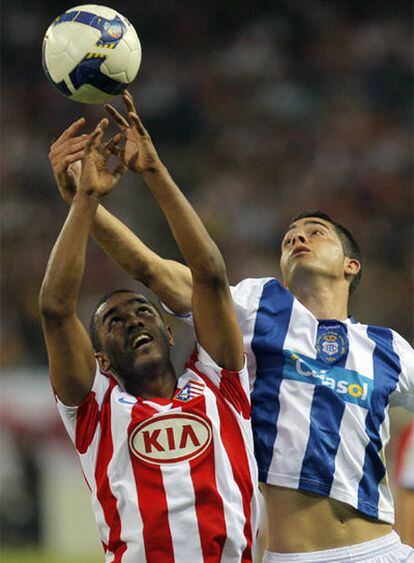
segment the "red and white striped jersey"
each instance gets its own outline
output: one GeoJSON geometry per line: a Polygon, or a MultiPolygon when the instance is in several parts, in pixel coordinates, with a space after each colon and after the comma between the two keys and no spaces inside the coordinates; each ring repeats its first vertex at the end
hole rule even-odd
{"type": "Polygon", "coordinates": [[[250,421],[248,374],[245,366],[240,372],[227,371],[217,366],[204,350],[198,348],[188,360],[185,373],[179,378],[177,390],[172,399],[144,399],[130,395],[122,389],[115,379],[102,374],[97,370],[91,392],[78,407],[65,406],[57,399],[58,408],[66,428],[78,452],[86,481],[91,491],[93,509],[106,555],[106,563],[190,563],[250,562],[258,524],[258,480],[250,421]]]}

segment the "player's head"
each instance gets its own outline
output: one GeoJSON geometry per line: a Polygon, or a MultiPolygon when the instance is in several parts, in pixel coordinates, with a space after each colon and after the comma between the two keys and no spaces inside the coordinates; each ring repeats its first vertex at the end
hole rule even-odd
{"type": "Polygon", "coordinates": [[[344,279],[349,285],[349,295],[355,290],[361,278],[362,262],[362,256],[361,251],[355,239],[350,231],[342,225],[333,220],[330,216],[320,211],[311,210],[303,212],[292,220],[282,241],[281,256],[281,270],[285,283],[289,288],[295,281],[304,279],[309,275],[320,275],[335,279],[344,279]]]}
{"type": "Polygon", "coordinates": [[[170,363],[170,349],[173,344],[172,334],[157,307],[143,295],[128,290],[118,289],[105,295],[98,301],[90,321],[90,335],[100,367],[105,371],[113,372],[124,386],[128,389],[128,381],[138,380],[157,372],[170,363]]]}

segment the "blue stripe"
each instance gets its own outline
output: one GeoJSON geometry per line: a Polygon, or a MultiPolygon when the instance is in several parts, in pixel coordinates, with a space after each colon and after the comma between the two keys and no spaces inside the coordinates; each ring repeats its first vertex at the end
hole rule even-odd
{"type": "Polygon", "coordinates": [[[71,22],[76,20],[77,22],[82,23],[86,25],[91,25],[91,23],[97,15],[89,12],[77,11],[69,11],[71,12],[66,12],[60,15],[53,23],[53,25],[57,25],[62,23],[71,22]]]}
{"type": "Polygon", "coordinates": [[[80,23],[96,29],[101,32],[101,37],[97,44],[98,45],[112,44],[113,43],[117,44],[125,33],[126,27],[122,20],[117,15],[111,20],[97,14],[91,12],[81,11],[70,11],[64,13],[54,20],[53,27],[62,23],[73,22],[80,23]]]}
{"type": "Polygon", "coordinates": [[[128,84],[117,81],[102,73],[100,68],[106,57],[102,56],[99,58],[94,58],[90,59],[84,58],[69,74],[70,79],[75,89],[78,90],[82,85],[89,84],[106,93],[112,95],[116,95],[125,90],[128,84]]]}
{"type": "MultiPolygon", "coordinates": [[[[299,482],[299,489],[309,491],[323,495],[329,495],[333,480],[335,469],[335,460],[340,441],[339,429],[345,408],[345,403],[342,397],[334,393],[328,387],[322,386],[315,387],[310,415],[310,425],[308,442],[302,464],[299,482]]],[[[349,346],[347,342],[346,352],[334,365],[344,369],[349,351],[349,346]]],[[[343,323],[344,336],[347,341],[347,326],[343,323]]],[[[333,321],[321,321],[318,325],[327,324],[333,321]]],[[[340,324],[337,320],[334,324],[340,324]]]]}
{"type": "Polygon", "coordinates": [[[257,313],[253,337],[251,346],[256,358],[257,369],[254,389],[251,397],[252,403],[252,422],[255,445],[255,453],[258,465],[260,481],[266,482],[269,468],[273,454],[273,449],[277,431],[277,421],[280,409],[279,398],[279,392],[285,360],[282,351],[290,320],[294,298],[277,280],[270,280],[264,286],[257,313]]]}
{"type": "Polygon", "coordinates": [[[345,404],[342,398],[326,386],[317,386],[314,391],[310,419],[310,429],[308,442],[303,460],[298,488],[325,496],[329,494],[332,485],[335,468],[335,459],[340,441],[339,428],[345,408],[345,404]]]}
{"type": "Polygon", "coordinates": [[[373,355],[374,379],[374,387],[371,400],[371,407],[366,419],[365,431],[370,440],[366,448],[362,477],[359,484],[358,497],[358,509],[374,518],[378,518],[379,484],[387,472],[379,454],[383,446],[379,433],[380,427],[385,417],[387,407],[391,393],[395,390],[401,370],[400,360],[393,348],[393,339],[391,330],[377,327],[368,327],[367,336],[376,343],[373,355]]]}

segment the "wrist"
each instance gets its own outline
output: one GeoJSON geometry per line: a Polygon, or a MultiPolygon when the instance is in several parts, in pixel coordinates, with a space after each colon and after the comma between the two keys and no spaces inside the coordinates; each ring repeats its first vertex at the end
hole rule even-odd
{"type": "Polygon", "coordinates": [[[94,204],[98,204],[100,199],[100,195],[92,190],[84,189],[79,188],[72,198],[72,204],[76,202],[84,202],[94,204]]]}
{"type": "Polygon", "coordinates": [[[159,176],[164,176],[169,174],[167,167],[160,161],[157,161],[140,172],[141,175],[144,179],[149,178],[153,178],[159,176]]]}

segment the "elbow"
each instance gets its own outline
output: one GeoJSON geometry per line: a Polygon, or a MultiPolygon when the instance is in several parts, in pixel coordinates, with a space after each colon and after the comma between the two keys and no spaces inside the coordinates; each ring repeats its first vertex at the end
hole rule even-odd
{"type": "Polygon", "coordinates": [[[68,306],[68,304],[63,300],[54,295],[43,285],[40,292],[38,301],[39,311],[42,318],[46,320],[56,320],[64,318],[71,315],[74,312],[72,307],[68,306]]]}
{"type": "Polygon", "coordinates": [[[190,266],[193,278],[197,279],[210,286],[217,288],[228,284],[225,262],[220,252],[211,254],[210,255],[199,260],[194,264],[190,266]]]}

